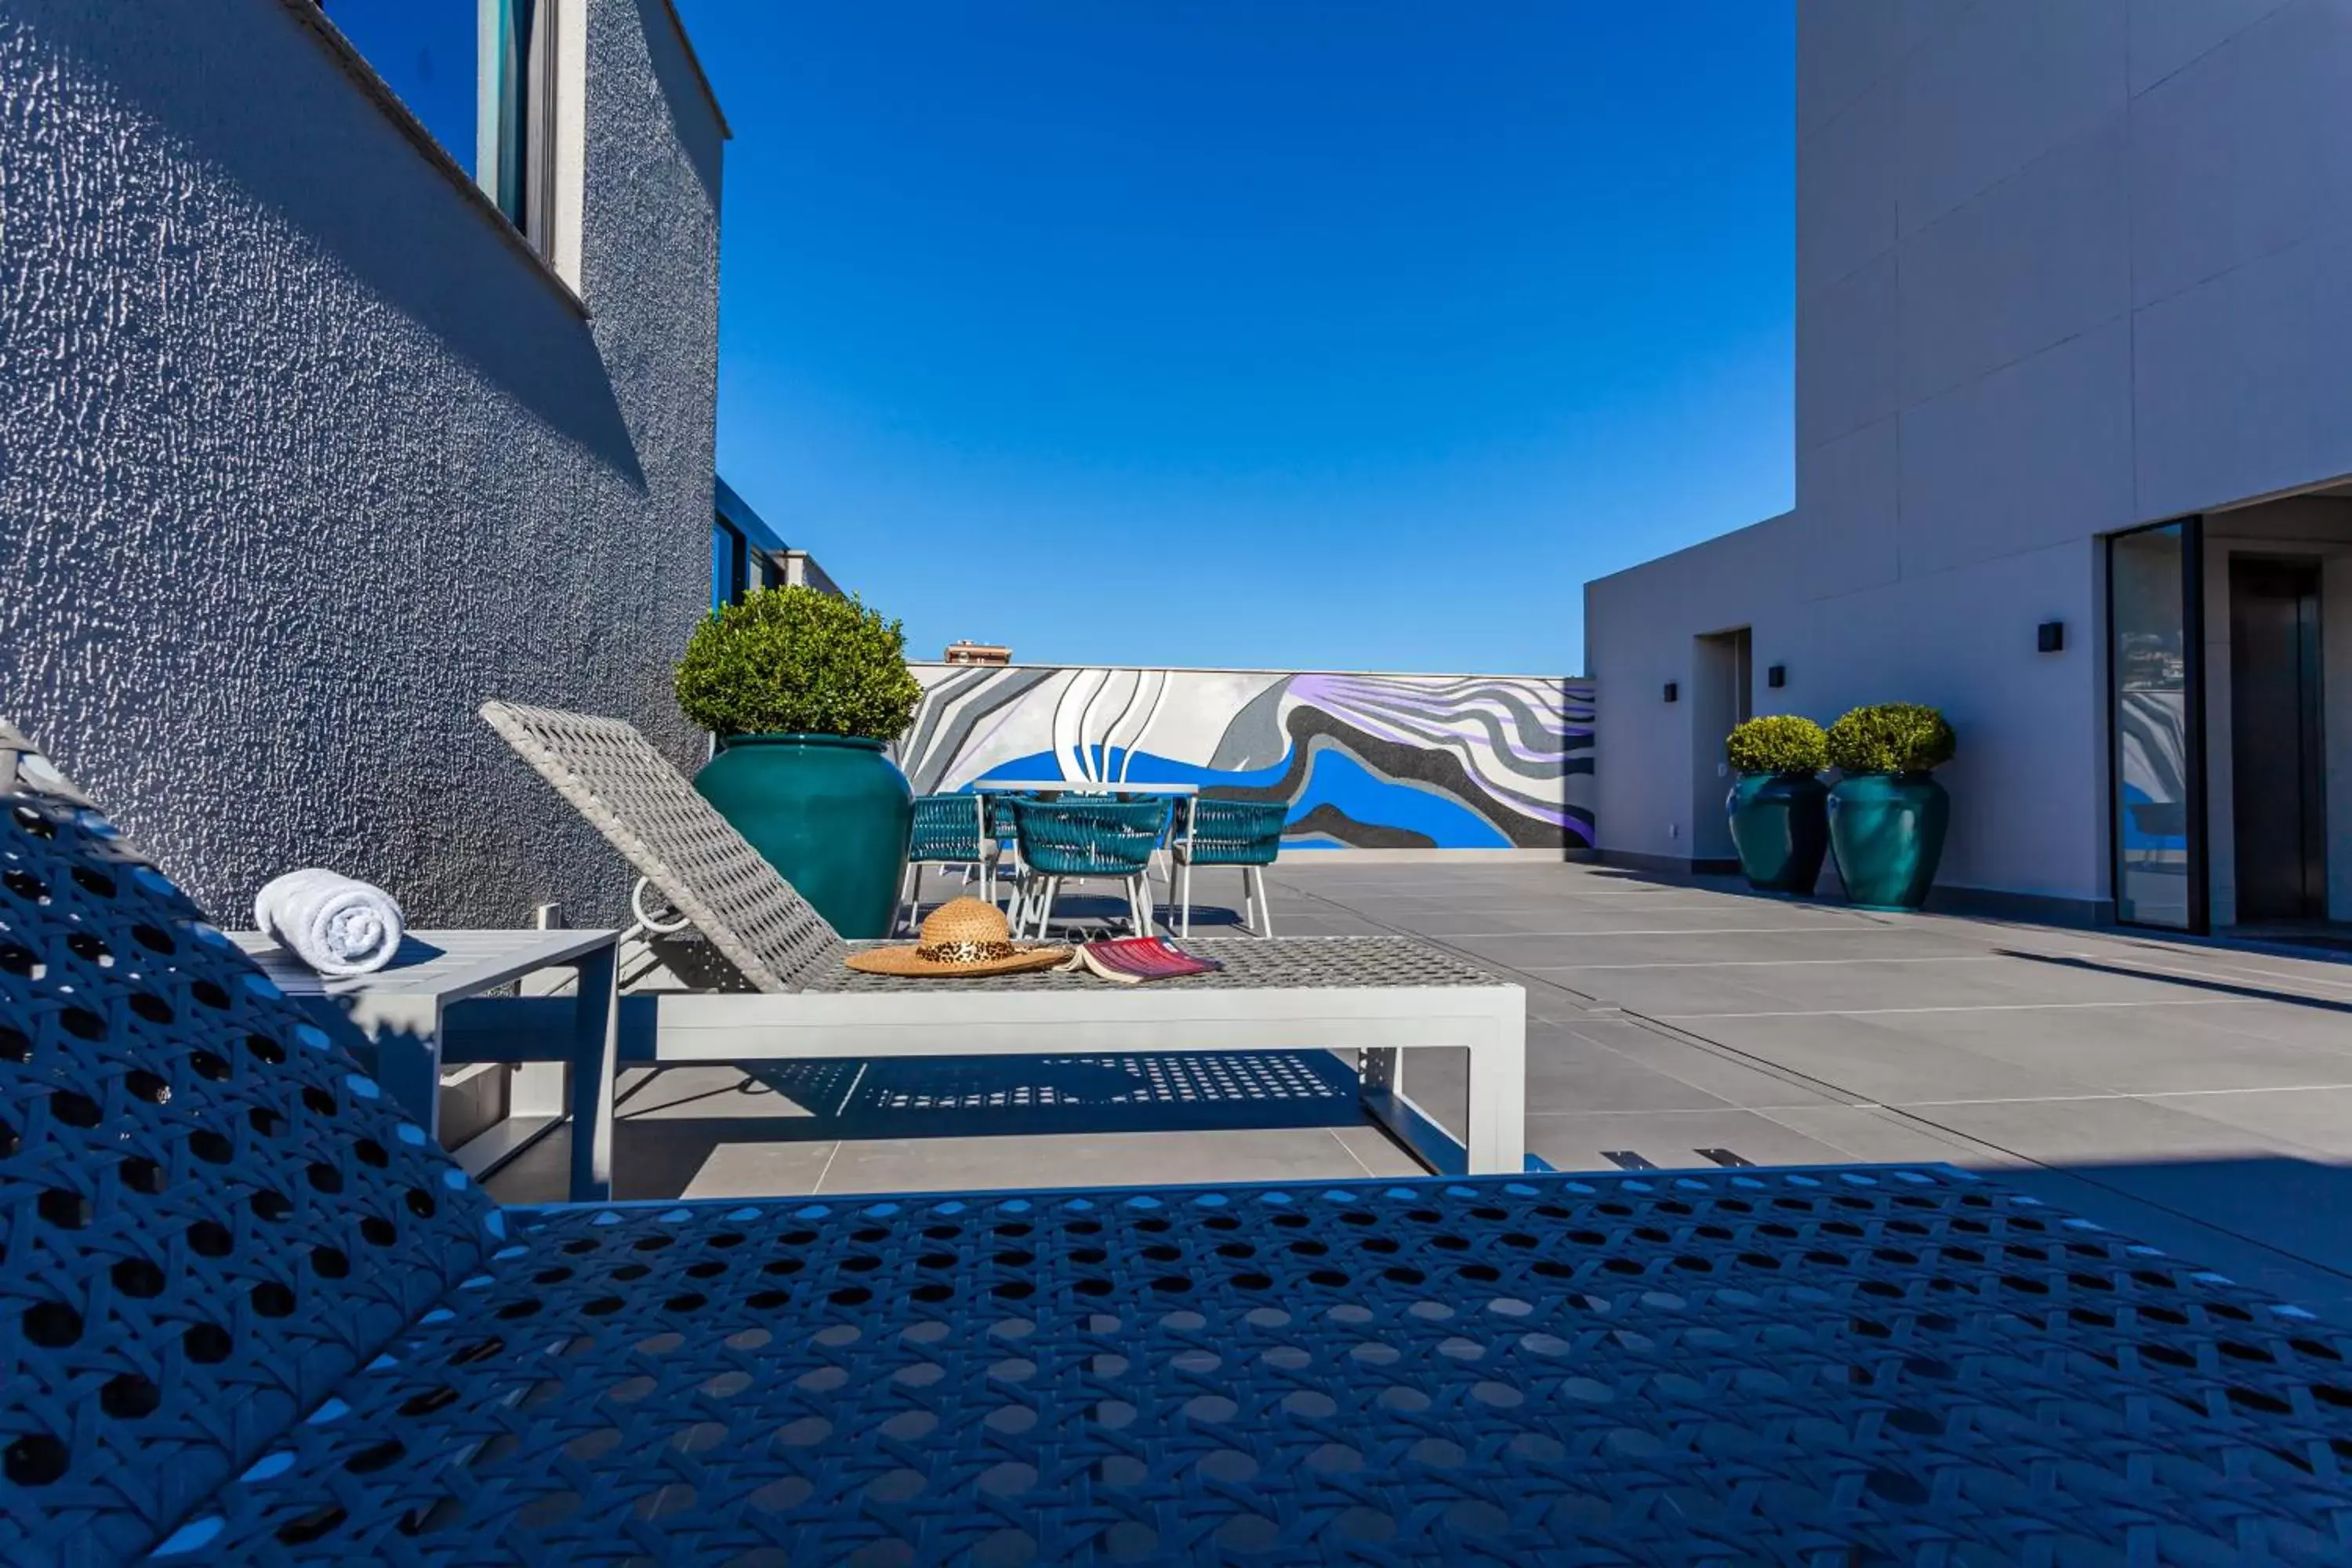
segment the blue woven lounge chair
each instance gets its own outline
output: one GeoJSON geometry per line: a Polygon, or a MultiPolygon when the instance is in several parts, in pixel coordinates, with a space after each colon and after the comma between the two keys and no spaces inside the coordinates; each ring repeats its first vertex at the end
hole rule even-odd
{"type": "Polygon", "coordinates": [[[987,828],[988,804],[984,796],[970,793],[924,795],[914,799],[908,863],[899,899],[908,929],[919,925],[921,877],[925,866],[962,867],[977,877],[981,899],[994,901],[993,875],[999,851],[998,842],[987,828]]]}
{"type": "Polygon", "coordinates": [[[657,1564],[1320,1562],[1444,1564],[2094,1561],[2342,1563],[2352,1534],[2352,1338],[2105,1231],[1956,1172],[1887,1168],[499,1209],[161,876],[50,774],[15,778],[25,747],[0,726],[0,1561],[15,1568],[125,1563],[657,1564]]]}
{"type": "Polygon", "coordinates": [[[1190,801],[1184,823],[1174,842],[1171,900],[1180,909],[1180,934],[1190,937],[1192,869],[1202,866],[1235,867],[1244,872],[1245,924],[1255,934],[1268,938],[1274,934],[1270,904],[1265,889],[1264,867],[1276,863],[1288,809],[1284,802],[1247,802],[1202,798],[1190,801]]]}

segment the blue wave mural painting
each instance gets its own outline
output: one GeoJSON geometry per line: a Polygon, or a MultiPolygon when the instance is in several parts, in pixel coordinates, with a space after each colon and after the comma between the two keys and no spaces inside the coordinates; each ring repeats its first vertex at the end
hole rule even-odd
{"type": "Polygon", "coordinates": [[[1193,783],[1218,798],[1284,800],[1289,805],[1287,842],[1297,848],[1589,848],[1592,843],[1593,684],[1568,678],[915,665],[927,693],[898,757],[918,792],[953,792],[987,778],[1193,783]]]}

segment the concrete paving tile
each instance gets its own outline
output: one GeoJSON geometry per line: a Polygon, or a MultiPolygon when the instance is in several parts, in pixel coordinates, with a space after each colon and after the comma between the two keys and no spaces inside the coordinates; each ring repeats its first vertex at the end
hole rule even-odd
{"type": "Polygon", "coordinates": [[[1543,1112],[1738,1110],[1731,1101],[1634,1059],[1570,1035],[1566,1044],[1553,1045],[1530,1037],[1527,1089],[1530,1110],[1543,1112]]]}
{"type": "Polygon", "coordinates": [[[1903,927],[1858,923],[1837,926],[1812,924],[1776,930],[1760,928],[1701,928],[1686,931],[1601,932],[1560,936],[1488,939],[1466,943],[1504,961],[1543,970],[1575,969],[1594,972],[1622,969],[1643,971],[1718,965],[1733,969],[1786,964],[1801,968],[1883,963],[1903,960],[2000,962],[1979,943],[1903,927]]]}
{"type": "Polygon", "coordinates": [[[1841,1107],[1773,1109],[1757,1113],[1836,1149],[1855,1161],[1870,1163],[1935,1163],[1982,1170],[2014,1169],[2026,1162],[1889,1110],[1841,1107]]]}
{"type": "Polygon", "coordinates": [[[2297,1146],[2338,1158],[2352,1158],[2352,1088],[2278,1089],[2232,1093],[2166,1094],[2157,1102],[2171,1110],[2189,1112],[2287,1145],[2297,1146]]]}
{"type": "Polygon", "coordinates": [[[2026,971],[2014,963],[1928,963],[1611,973],[1589,988],[1570,974],[1561,978],[1654,1016],[1694,1021],[1715,1016],[1751,1014],[1903,1013],[2141,1006],[2209,1008],[2223,1005],[2208,996],[2185,996],[2158,983],[2135,977],[2026,971]]]}
{"type": "Polygon", "coordinates": [[[1952,1047],[2031,1070],[2050,1072],[2100,1092],[2141,1093],[2282,1087],[2352,1082],[2352,1039],[2340,1030],[2332,1041],[2286,1042],[2230,1026],[2207,1008],[2122,1008],[1870,1016],[1856,1021],[1937,1047],[1952,1047]]]}
{"type": "MultiPolygon", "coordinates": [[[[766,1135],[757,1123],[736,1121],[697,1121],[682,1119],[658,1119],[615,1125],[613,1195],[620,1200],[801,1195],[811,1193],[835,1147],[832,1141],[787,1140],[766,1135]]],[[[564,1126],[549,1134],[488,1178],[484,1190],[502,1204],[542,1204],[566,1201],[569,1193],[570,1129],[564,1126]]]]}
{"type": "Polygon", "coordinates": [[[1954,1038],[1883,1027],[1875,1016],[1835,1015],[1817,1017],[1712,1018],[1700,1026],[1706,1038],[1843,1091],[1849,1100],[1885,1103],[1932,1100],[2073,1096],[2098,1092],[2100,1088],[2063,1075],[2063,1057],[2037,1068],[1968,1049],[1954,1038]]]}
{"type": "MultiPolygon", "coordinates": [[[[726,1198],[767,1195],[802,1195],[816,1192],[828,1164],[841,1146],[835,1143],[797,1144],[754,1141],[720,1142],[709,1146],[706,1157],[677,1195],[688,1198],[726,1198]]],[[[616,1163],[620,1157],[616,1139],[616,1163]]]]}
{"type": "Polygon", "coordinates": [[[2298,1159],[2314,1159],[2317,1151],[2279,1137],[2244,1130],[2155,1100],[2111,1098],[1940,1105],[1914,1109],[1915,1115],[1968,1138],[2047,1164],[2171,1163],[2280,1155],[2298,1159]]]}
{"type": "Polygon", "coordinates": [[[2139,1038],[2117,1039],[2104,1036],[2012,1037],[1989,1043],[1984,1053],[2020,1062],[2040,1062],[2063,1071],[2066,1078],[2104,1091],[2141,1095],[2318,1088],[2352,1084],[2352,1051],[2214,1033],[2168,1019],[2159,1022],[2136,1013],[2130,1020],[2144,1025],[2139,1038]]]}
{"type": "Polygon", "coordinates": [[[853,1061],[780,1062],[727,1066],[630,1069],[621,1075],[616,1085],[615,1117],[622,1123],[657,1120],[764,1119],[803,1121],[833,1111],[854,1081],[859,1063],[853,1061]]]}
{"type": "Polygon", "coordinates": [[[1727,1110],[1678,1112],[1658,1111],[1530,1115],[1528,1124],[1528,1148],[1561,1170],[1618,1170],[1606,1152],[1633,1151],[1662,1169],[1696,1168],[1710,1164],[1697,1151],[1704,1148],[1728,1149],[1756,1165],[1852,1163],[1852,1157],[1833,1146],[1753,1111],[1727,1110]]]}
{"type": "Polygon", "coordinates": [[[2185,1021],[2211,1033],[2218,1038],[2266,1041],[2322,1050],[2352,1050],[2352,1019],[2335,1008],[2284,1000],[2259,1002],[2221,1002],[2170,1010],[2185,1021]]]}
{"type": "Polygon", "coordinates": [[[1362,1169],[1364,1174],[1383,1178],[1412,1179],[1429,1174],[1417,1160],[1376,1127],[1368,1126],[1337,1127],[1326,1130],[1344,1147],[1362,1169]]]}
{"type": "Polygon", "coordinates": [[[1323,1128],[1286,1130],[1123,1133],[859,1141],[842,1144],[818,1189],[824,1194],[952,1192],[1013,1189],[1360,1179],[1364,1173],[1356,1157],[1323,1128]]]}
{"type": "MultiPolygon", "coordinates": [[[[1582,1033],[1646,1068],[1742,1109],[1802,1105],[1831,1106],[1850,1104],[1863,1097],[1839,1094],[1834,1088],[1812,1082],[1764,1062],[1741,1060],[1725,1051],[1634,1024],[1596,1020],[1575,1026],[1582,1033]]],[[[1542,1109],[1575,1110],[1573,1106],[1553,1107],[1549,1100],[1538,1102],[1542,1109]]]]}
{"type": "Polygon", "coordinates": [[[1607,1005],[1620,1006],[1659,1018],[1710,1020],[1717,1017],[1781,1014],[1800,1010],[1789,994],[1759,983],[1767,971],[1707,969],[1667,971],[1598,972],[1529,966],[1524,973],[1607,1005]]]}
{"type": "Polygon", "coordinates": [[[2110,932],[2051,932],[2001,933],[2003,946],[2063,953],[2078,962],[2106,963],[2123,968],[2175,973],[2185,985],[2204,983],[2221,987],[2239,986],[2254,994],[2245,999],[2261,1000],[2272,994],[2295,994],[2352,1002],[2352,963],[2339,957],[2301,958],[2182,942],[2162,942],[2110,932]]]}

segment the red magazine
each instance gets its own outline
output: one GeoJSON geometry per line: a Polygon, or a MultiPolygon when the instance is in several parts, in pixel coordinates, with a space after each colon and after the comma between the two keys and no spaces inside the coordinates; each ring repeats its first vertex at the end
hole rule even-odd
{"type": "Polygon", "coordinates": [[[1092,942],[1076,949],[1069,967],[1081,967],[1107,980],[1125,984],[1216,972],[1223,967],[1222,963],[1189,953],[1162,938],[1151,937],[1092,942]]]}

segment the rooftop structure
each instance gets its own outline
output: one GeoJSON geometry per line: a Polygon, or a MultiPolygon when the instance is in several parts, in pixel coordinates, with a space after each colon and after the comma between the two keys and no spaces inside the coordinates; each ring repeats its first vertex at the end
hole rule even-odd
{"type": "Polygon", "coordinates": [[[2334,99],[2352,63],[2352,35],[2335,4],[1802,4],[1797,7],[1796,497],[1790,512],[1587,584],[1586,662],[1609,714],[1597,811],[1603,853],[1627,865],[1726,865],[1724,731],[1748,712],[1793,711],[1828,721],[1853,704],[1899,700],[1942,706],[1960,739],[1940,896],[1947,906],[2193,931],[2352,920],[2352,426],[2339,416],[2352,364],[2352,318],[2338,283],[2352,249],[2342,218],[2352,134],[2334,99]]]}

